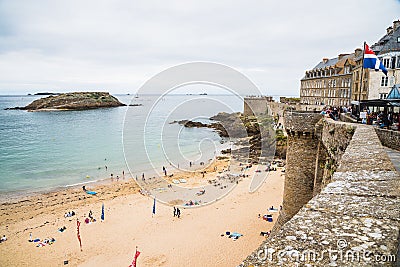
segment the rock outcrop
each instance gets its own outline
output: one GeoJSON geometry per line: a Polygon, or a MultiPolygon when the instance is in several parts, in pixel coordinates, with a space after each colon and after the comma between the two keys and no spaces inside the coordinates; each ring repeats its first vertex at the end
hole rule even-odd
{"type": "Polygon", "coordinates": [[[53,95],[43,98],[34,101],[28,105],[24,107],[16,107],[10,109],[16,109],[32,111],[40,111],[63,110],[81,110],[112,107],[125,106],[125,104],[121,103],[118,99],[111,95],[107,92],[75,92],[71,93],[65,93],[58,95],[53,95]]]}

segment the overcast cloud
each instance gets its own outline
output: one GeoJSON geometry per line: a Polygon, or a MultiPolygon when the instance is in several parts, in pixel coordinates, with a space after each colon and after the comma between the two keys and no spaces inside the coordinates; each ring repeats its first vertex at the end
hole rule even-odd
{"type": "Polygon", "coordinates": [[[104,1],[0,0],[0,94],[32,93],[42,91],[57,91],[105,90],[114,93],[133,93],[147,80],[164,69],[181,63],[195,61],[210,61],[228,65],[248,75],[264,93],[270,95],[299,95],[300,80],[306,70],[312,68],[324,57],[336,57],[339,53],[352,52],[365,41],[371,45],[384,35],[386,28],[392,25],[392,21],[400,18],[400,1],[391,0],[379,1],[354,0],[316,1],[200,1],[196,2],[182,1],[104,1]]]}

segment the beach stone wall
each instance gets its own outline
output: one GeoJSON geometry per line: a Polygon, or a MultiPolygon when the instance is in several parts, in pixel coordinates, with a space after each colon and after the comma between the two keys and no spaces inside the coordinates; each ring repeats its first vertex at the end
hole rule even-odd
{"type": "Polygon", "coordinates": [[[322,124],[321,136],[327,148],[326,152],[330,157],[338,160],[336,170],[331,177],[332,181],[328,184],[299,210],[289,221],[277,228],[269,238],[261,244],[259,248],[244,260],[240,266],[366,266],[399,266],[398,252],[400,236],[400,178],[383,147],[373,127],[358,124],[352,131],[348,125],[327,120],[326,125],[322,124]],[[329,151],[330,147],[339,147],[340,144],[345,150],[340,149],[333,151],[329,151]],[[329,133],[329,129],[335,129],[333,133],[329,133]],[[343,139],[335,142],[335,138],[343,139]]]}
{"type": "Polygon", "coordinates": [[[288,145],[286,157],[286,171],[282,209],[277,222],[274,226],[274,232],[278,229],[298,212],[300,208],[312,198],[314,194],[315,172],[315,166],[320,145],[320,142],[317,137],[315,124],[323,117],[317,113],[293,111],[285,111],[284,116],[284,123],[286,131],[288,135],[288,145]]]}
{"type": "Polygon", "coordinates": [[[315,168],[314,180],[313,189],[313,196],[317,195],[321,190],[327,179],[324,177],[328,176],[326,175],[326,171],[325,169],[327,161],[329,158],[329,156],[325,147],[320,140],[318,143],[317,157],[316,155],[315,168]]]}
{"type": "Polygon", "coordinates": [[[385,129],[375,128],[375,130],[380,140],[383,145],[396,150],[400,151],[400,131],[396,131],[390,130],[385,129]]]}
{"type": "Polygon", "coordinates": [[[294,132],[309,133],[314,134],[315,132],[315,126],[318,121],[323,117],[322,115],[318,113],[314,113],[297,111],[285,111],[284,116],[284,125],[287,132],[294,132]]]}
{"type": "Polygon", "coordinates": [[[245,97],[244,100],[244,109],[243,114],[246,116],[252,116],[264,114],[270,114],[270,112],[268,104],[272,99],[269,97],[245,97]]]}
{"type": "Polygon", "coordinates": [[[304,134],[300,132],[288,132],[288,145],[286,157],[286,169],[283,202],[283,211],[287,220],[294,216],[304,204],[308,202],[313,196],[313,192],[315,173],[315,164],[317,156],[319,142],[315,135],[309,134],[311,133],[304,134]]]}

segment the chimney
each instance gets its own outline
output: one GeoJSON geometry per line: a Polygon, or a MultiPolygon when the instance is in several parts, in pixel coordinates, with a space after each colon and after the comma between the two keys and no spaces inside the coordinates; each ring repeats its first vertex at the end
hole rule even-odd
{"type": "Polygon", "coordinates": [[[396,20],[398,21],[393,21],[393,31],[397,31],[396,30],[400,25],[400,20],[396,20]]]}
{"type": "Polygon", "coordinates": [[[387,34],[391,34],[393,31],[393,26],[392,28],[391,26],[386,29],[387,30],[387,34]]]}
{"type": "Polygon", "coordinates": [[[362,55],[362,49],[361,48],[357,48],[356,50],[355,48],[355,57],[358,57],[362,55]]]}
{"type": "Polygon", "coordinates": [[[338,56],[338,60],[340,60],[345,56],[350,55],[348,54],[339,54],[338,56]]]}
{"type": "Polygon", "coordinates": [[[323,58],[323,63],[325,64],[330,60],[328,58],[323,58]]]}

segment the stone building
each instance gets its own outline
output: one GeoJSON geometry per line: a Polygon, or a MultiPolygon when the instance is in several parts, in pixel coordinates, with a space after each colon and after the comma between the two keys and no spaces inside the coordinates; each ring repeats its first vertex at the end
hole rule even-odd
{"type": "Polygon", "coordinates": [[[382,62],[388,71],[387,77],[380,71],[378,72],[372,69],[366,69],[362,70],[362,59],[363,57],[361,49],[357,49],[355,53],[355,59],[356,65],[353,71],[352,95],[351,99],[355,101],[375,99],[385,99],[394,84],[400,83],[400,20],[398,20],[393,22],[393,26],[387,28],[386,33],[379,41],[371,46],[371,48],[382,62]],[[361,74],[363,71],[362,86],[361,88],[361,74]]]}
{"type": "Polygon", "coordinates": [[[354,58],[356,54],[352,53],[350,54],[341,54],[337,57],[331,59],[325,58],[314,67],[313,69],[306,71],[305,75],[301,80],[300,97],[300,101],[302,104],[315,105],[346,106],[350,104],[352,76],[352,71],[355,66],[354,58]]]}

